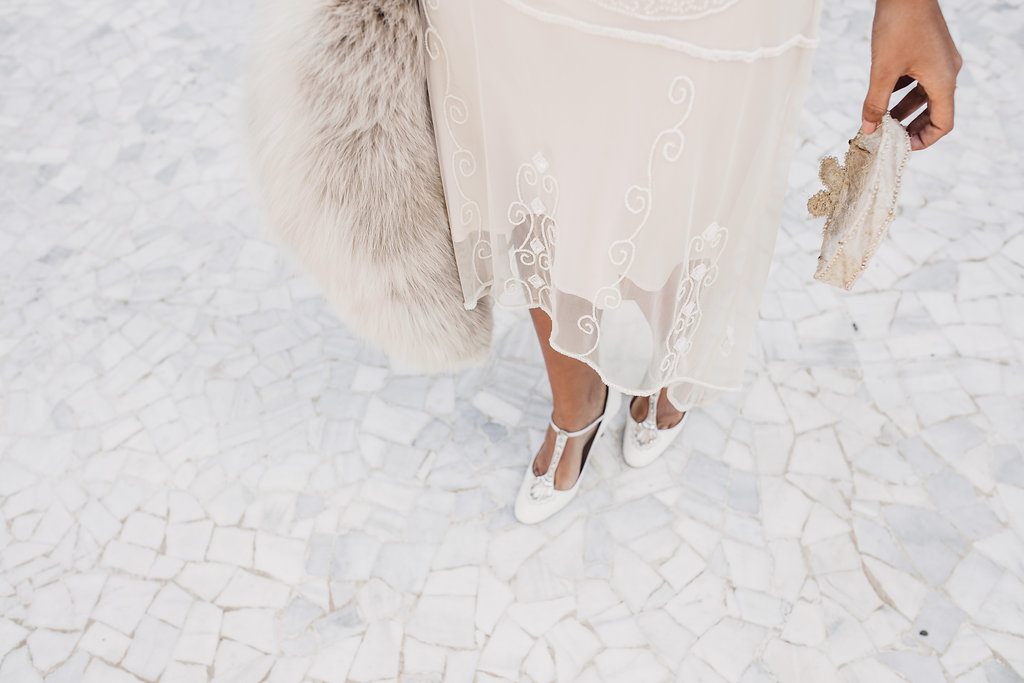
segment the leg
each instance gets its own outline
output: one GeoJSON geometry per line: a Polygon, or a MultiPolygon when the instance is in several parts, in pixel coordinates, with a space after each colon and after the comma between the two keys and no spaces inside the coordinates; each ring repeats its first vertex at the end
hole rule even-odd
{"type": "MultiPolygon", "coordinates": [[[[552,392],[553,404],[552,420],[561,428],[571,431],[582,429],[601,414],[605,399],[605,386],[599,375],[585,363],[560,353],[552,348],[549,342],[552,326],[550,317],[541,308],[531,308],[530,313],[542,351],[552,392]]],[[[591,432],[569,439],[555,474],[555,489],[566,490],[573,486],[581,469],[583,446],[596,430],[596,425],[591,432]]],[[[541,475],[546,471],[554,450],[555,432],[549,424],[544,441],[534,461],[533,470],[536,475],[541,475]]]]}
{"type": "MultiPolygon", "coordinates": [[[[657,404],[657,425],[659,429],[666,429],[675,426],[682,418],[684,413],[677,410],[667,398],[667,387],[661,389],[657,404]]],[[[648,414],[648,399],[641,395],[630,402],[630,413],[635,422],[642,422],[648,414]]]]}

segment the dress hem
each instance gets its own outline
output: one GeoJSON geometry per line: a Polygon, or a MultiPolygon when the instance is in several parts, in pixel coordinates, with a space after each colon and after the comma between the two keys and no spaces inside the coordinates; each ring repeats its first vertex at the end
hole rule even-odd
{"type": "MultiPolygon", "coordinates": [[[[609,380],[605,373],[589,358],[561,348],[553,339],[555,328],[555,313],[542,303],[507,304],[488,292],[493,285],[488,284],[477,291],[472,301],[464,301],[464,305],[467,310],[475,310],[482,296],[491,296],[493,302],[504,310],[517,310],[539,308],[545,312],[552,321],[552,332],[549,336],[548,343],[557,352],[585,363],[598,374],[605,385],[623,394],[634,396],[651,396],[654,392],[643,389],[633,389],[609,380]]],[[[742,390],[742,383],[738,385],[719,385],[687,376],[677,376],[657,388],[658,392],[663,388],[672,384],[687,383],[717,391],[733,392],[742,390]]],[[[692,408],[712,403],[720,398],[719,396],[703,401],[699,400],[685,407],[677,406],[671,398],[671,391],[666,394],[670,404],[677,410],[683,412],[692,408]]]]}

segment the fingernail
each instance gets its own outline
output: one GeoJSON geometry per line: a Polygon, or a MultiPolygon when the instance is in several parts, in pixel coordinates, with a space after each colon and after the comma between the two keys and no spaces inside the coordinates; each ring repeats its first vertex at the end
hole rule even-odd
{"type": "Polygon", "coordinates": [[[862,124],[861,131],[865,134],[871,134],[876,129],[877,125],[876,123],[866,120],[862,120],[862,124]]]}

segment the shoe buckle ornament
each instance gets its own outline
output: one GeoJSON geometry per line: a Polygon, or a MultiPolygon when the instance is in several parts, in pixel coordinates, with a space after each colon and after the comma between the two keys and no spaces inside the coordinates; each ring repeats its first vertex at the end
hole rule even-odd
{"type": "Polygon", "coordinates": [[[561,458],[568,438],[568,432],[556,427],[557,433],[556,441],[552,458],[544,474],[536,477],[532,483],[530,489],[531,498],[535,500],[542,500],[550,497],[555,492],[554,481],[554,474],[557,468],[561,458]]]}
{"type": "Polygon", "coordinates": [[[658,392],[648,397],[648,410],[647,415],[643,421],[636,424],[632,434],[635,445],[640,448],[646,447],[655,441],[658,436],[658,431],[656,417],[658,392]]]}

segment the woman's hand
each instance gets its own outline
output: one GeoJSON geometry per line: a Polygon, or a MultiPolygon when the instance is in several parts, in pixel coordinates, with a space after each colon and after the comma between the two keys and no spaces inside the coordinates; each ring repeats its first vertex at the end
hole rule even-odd
{"type": "Polygon", "coordinates": [[[872,34],[870,82],[862,113],[862,131],[872,133],[887,112],[890,94],[916,81],[916,85],[890,110],[893,118],[903,121],[926,103],[924,111],[907,126],[913,150],[926,148],[953,129],[955,79],[962,65],[962,59],[953,42],[938,4],[937,0],[877,0],[874,16],[872,34]]]}

